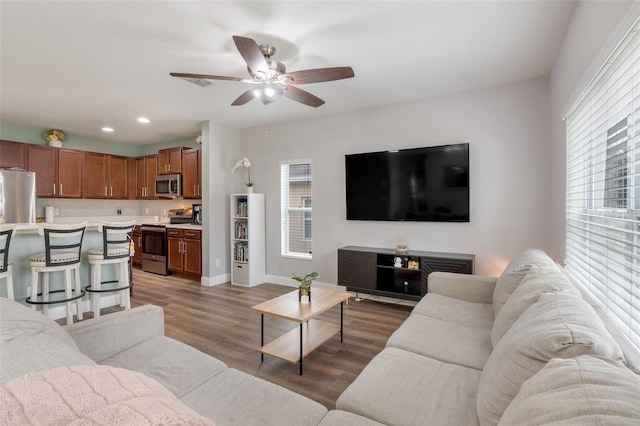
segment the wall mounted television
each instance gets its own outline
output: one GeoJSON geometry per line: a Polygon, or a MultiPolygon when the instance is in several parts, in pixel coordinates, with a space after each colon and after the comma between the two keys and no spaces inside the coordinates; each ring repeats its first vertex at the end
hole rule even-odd
{"type": "Polygon", "coordinates": [[[454,222],[469,222],[469,143],[449,145],[345,155],[346,187],[346,212],[347,220],[454,222]]]}

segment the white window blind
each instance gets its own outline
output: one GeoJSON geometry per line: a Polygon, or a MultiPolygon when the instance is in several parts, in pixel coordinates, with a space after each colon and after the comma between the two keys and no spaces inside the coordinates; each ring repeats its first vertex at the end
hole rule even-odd
{"type": "Polygon", "coordinates": [[[311,160],[298,160],[294,161],[281,162],[281,255],[310,259],[312,255],[312,172],[311,160]]]}
{"type": "Polygon", "coordinates": [[[639,24],[637,21],[582,95],[567,117],[566,269],[579,281],[603,304],[621,329],[636,346],[640,347],[640,39],[639,24]]]}

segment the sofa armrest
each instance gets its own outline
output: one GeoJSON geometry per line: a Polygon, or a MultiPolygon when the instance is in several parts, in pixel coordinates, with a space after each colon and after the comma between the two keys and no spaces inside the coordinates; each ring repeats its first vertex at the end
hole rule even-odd
{"type": "Polygon", "coordinates": [[[101,361],[131,347],[155,337],[164,335],[164,318],[162,308],[152,305],[146,305],[128,310],[116,312],[92,319],[75,323],[64,327],[76,342],[81,352],[96,362],[101,361]]]}
{"type": "Polygon", "coordinates": [[[475,303],[484,303],[491,304],[493,299],[493,292],[497,278],[484,276],[445,272],[432,272],[428,277],[428,292],[475,303]]]}

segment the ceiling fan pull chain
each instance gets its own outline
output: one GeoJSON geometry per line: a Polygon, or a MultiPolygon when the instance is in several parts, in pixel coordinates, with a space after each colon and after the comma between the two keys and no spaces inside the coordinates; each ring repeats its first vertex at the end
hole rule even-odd
{"type": "Polygon", "coordinates": [[[265,107],[265,131],[264,135],[265,139],[268,139],[269,135],[268,136],[269,124],[269,117],[268,112],[269,108],[269,104],[266,104],[265,107]]]}

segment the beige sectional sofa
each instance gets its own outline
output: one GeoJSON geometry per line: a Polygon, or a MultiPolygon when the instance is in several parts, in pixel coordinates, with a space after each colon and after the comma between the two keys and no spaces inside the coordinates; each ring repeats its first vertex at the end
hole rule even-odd
{"type": "Polygon", "coordinates": [[[499,278],[439,273],[429,275],[429,291],[387,344],[337,400],[337,410],[328,411],[324,406],[284,388],[230,368],[222,362],[165,336],[161,307],[143,306],[62,327],[16,302],[0,300],[0,417],[4,424],[23,424],[44,415],[43,424],[69,424],[73,421],[90,419],[95,424],[210,424],[211,419],[216,425],[443,425],[640,424],[640,378],[626,364],[625,355],[597,315],[555,263],[541,250],[527,250],[512,261],[499,278]],[[54,423],[51,410],[63,420],[54,423]]]}
{"type": "Polygon", "coordinates": [[[640,425],[640,377],[627,367],[624,353],[593,308],[587,303],[559,266],[540,250],[526,250],[511,262],[499,278],[494,278],[433,272],[429,277],[427,294],[414,309],[411,315],[389,339],[385,349],[373,359],[338,399],[336,408],[364,416],[384,424],[403,425],[464,425],[629,424],[640,425]]]}

